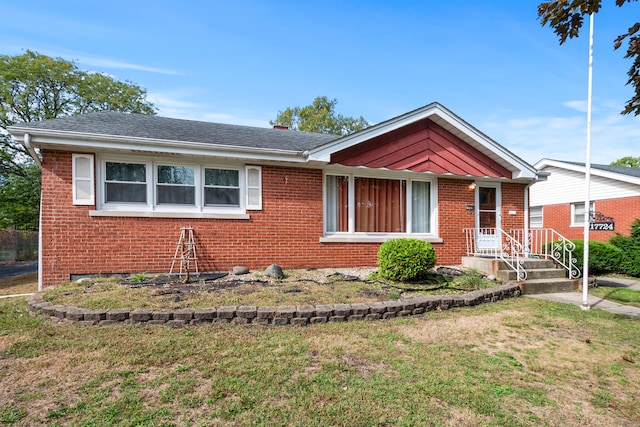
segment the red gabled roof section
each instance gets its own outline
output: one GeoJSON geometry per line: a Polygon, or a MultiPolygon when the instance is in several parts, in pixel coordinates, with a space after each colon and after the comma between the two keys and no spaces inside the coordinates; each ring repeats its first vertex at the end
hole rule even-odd
{"type": "Polygon", "coordinates": [[[450,174],[466,176],[477,176],[497,178],[512,178],[512,172],[449,132],[429,119],[425,119],[383,135],[331,154],[331,163],[349,166],[362,166],[370,168],[384,168],[392,170],[410,170],[416,172],[430,172],[440,174],[450,174]]]}

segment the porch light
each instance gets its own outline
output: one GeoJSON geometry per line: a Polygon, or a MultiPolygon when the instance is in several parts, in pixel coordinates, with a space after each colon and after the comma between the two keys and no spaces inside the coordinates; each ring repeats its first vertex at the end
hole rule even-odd
{"type": "Polygon", "coordinates": [[[471,182],[468,187],[470,191],[471,190],[475,190],[476,186],[477,186],[476,182],[471,182]]]}

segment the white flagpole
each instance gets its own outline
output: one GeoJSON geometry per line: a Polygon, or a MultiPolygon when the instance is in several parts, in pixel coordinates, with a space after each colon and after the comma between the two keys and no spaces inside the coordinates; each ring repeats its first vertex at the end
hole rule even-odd
{"type": "Polygon", "coordinates": [[[589,235],[591,215],[590,214],[590,179],[591,157],[591,127],[592,105],[592,81],[593,59],[593,46],[594,14],[590,13],[590,18],[589,57],[588,78],[587,122],[587,139],[585,169],[585,190],[584,219],[584,253],[583,276],[583,300],[581,308],[585,310],[591,309],[588,303],[588,295],[589,271],[588,267],[589,257],[589,235]]]}

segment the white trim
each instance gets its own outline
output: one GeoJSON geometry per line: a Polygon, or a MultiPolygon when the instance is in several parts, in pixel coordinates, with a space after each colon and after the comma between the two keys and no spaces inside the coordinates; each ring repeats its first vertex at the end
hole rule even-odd
{"type": "Polygon", "coordinates": [[[357,174],[352,169],[351,173],[332,171],[324,171],[322,183],[323,187],[323,204],[322,208],[324,236],[320,242],[364,242],[368,241],[381,242],[394,238],[403,237],[413,237],[432,242],[439,242],[443,241],[438,235],[438,195],[437,191],[438,181],[436,177],[408,172],[386,171],[378,171],[367,169],[359,169],[357,174]],[[406,211],[406,221],[405,225],[406,233],[367,233],[355,231],[355,178],[372,178],[405,181],[406,211]],[[326,176],[345,176],[349,179],[348,192],[348,232],[327,232],[328,219],[327,204],[328,204],[327,183],[326,176]],[[426,182],[430,183],[429,200],[429,229],[430,233],[412,233],[412,185],[414,181],[426,182]]]}
{"type": "Polygon", "coordinates": [[[443,239],[436,236],[427,236],[420,234],[412,234],[410,235],[405,233],[383,234],[378,235],[356,234],[351,235],[344,233],[337,234],[325,235],[319,239],[320,243],[382,243],[392,239],[409,237],[433,243],[442,243],[443,239]]]}
{"type": "Polygon", "coordinates": [[[94,157],[92,154],[80,154],[72,153],[72,197],[74,205],[95,205],[94,157]],[[80,159],[87,159],[89,162],[89,176],[78,176],[79,171],[78,170],[77,164],[80,159]],[[83,198],[78,195],[79,193],[78,187],[80,183],[88,183],[89,188],[87,189],[89,193],[88,197],[83,198]]]}
{"type": "MultiPolygon", "coordinates": [[[[611,171],[606,171],[598,168],[598,165],[594,165],[592,164],[590,168],[590,174],[593,176],[598,176],[632,184],[640,185],[640,177],[636,177],[618,173],[611,171]]],[[[549,167],[556,167],[556,168],[568,170],[584,174],[586,173],[586,167],[583,165],[578,165],[555,160],[546,159],[542,159],[534,166],[538,169],[543,169],[549,167]]]]}
{"type": "Polygon", "coordinates": [[[248,214],[234,214],[195,212],[169,212],[147,211],[126,211],[122,210],[118,211],[110,210],[89,210],[89,216],[94,217],[138,217],[161,218],[192,218],[215,219],[249,219],[252,217],[248,214]]]}
{"type": "Polygon", "coordinates": [[[11,127],[11,131],[18,142],[22,133],[29,133],[31,137],[31,144],[39,148],[48,148],[58,150],[69,150],[98,151],[111,150],[124,151],[135,154],[159,155],[187,155],[201,157],[221,157],[229,159],[247,160],[251,159],[258,160],[281,161],[303,163],[307,161],[305,154],[300,151],[267,148],[234,146],[221,144],[159,139],[125,136],[96,134],[77,132],[23,128],[19,127],[11,127]]]}
{"type": "MultiPolygon", "coordinates": [[[[182,158],[161,157],[153,158],[106,153],[98,155],[98,202],[96,206],[96,212],[116,212],[116,216],[163,216],[161,215],[147,215],[147,213],[167,213],[169,218],[173,213],[178,217],[247,218],[246,210],[250,209],[247,204],[247,193],[246,166],[239,163],[228,163],[224,164],[211,162],[196,163],[182,158]],[[142,164],[146,165],[146,179],[147,199],[146,203],[106,202],[105,187],[105,171],[107,162],[142,164]],[[195,205],[163,204],[157,204],[157,169],[159,165],[170,166],[182,166],[194,168],[195,205]],[[204,181],[205,169],[217,169],[234,170],[238,171],[239,187],[239,206],[204,206],[204,181]]],[[[262,167],[252,167],[259,170],[260,186],[262,185],[262,167]]],[[[263,190],[259,188],[260,198],[263,190]]],[[[102,216],[95,213],[93,216],[102,216]]],[[[256,206],[251,209],[257,210],[256,206]]]]}

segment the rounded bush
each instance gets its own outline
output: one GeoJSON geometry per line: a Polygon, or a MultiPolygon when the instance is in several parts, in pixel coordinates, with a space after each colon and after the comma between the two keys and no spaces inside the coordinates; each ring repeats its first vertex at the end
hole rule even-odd
{"type": "Polygon", "coordinates": [[[622,258],[620,266],[620,273],[635,277],[640,277],[640,242],[637,238],[632,236],[630,237],[618,234],[611,238],[609,242],[613,245],[622,250],[622,258]]]}
{"type": "Polygon", "coordinates": [[[430,243],[421,240],[410,238],[400,238],[387,241],[381,245],[377,255],[380,276],[389,280],[402,281],[409,281],[418,279],[426,275],[430,269],[434,267],[436,263],[436,256],[435,251],[430,243]]]}
{"type": "MultiPolygon", "coordinates": [[[[589,274],[614,273],[620,272],[624,253],[621,249],[611,244],[598,241],[589,240],[589,274]]],[[[577,261],[577,265],[582,271],[584,260],[584,240],[571,240],[576,246],[574,252],[574,256],[577,261]]]]}

